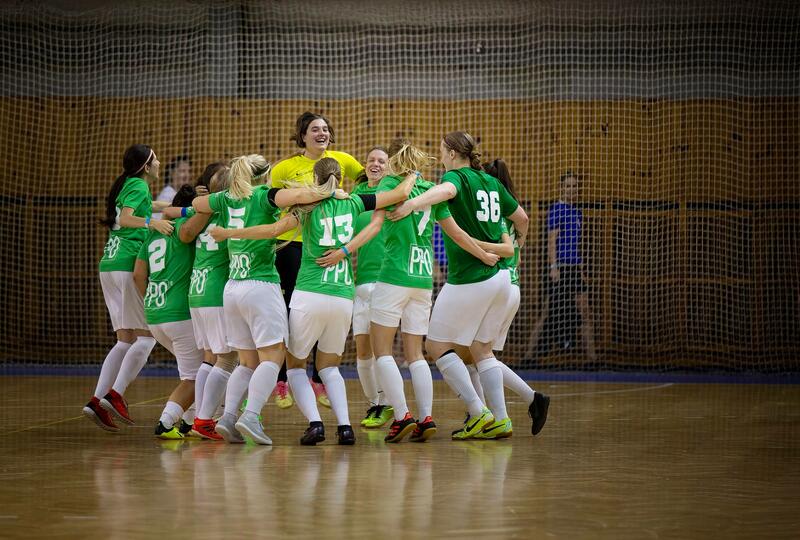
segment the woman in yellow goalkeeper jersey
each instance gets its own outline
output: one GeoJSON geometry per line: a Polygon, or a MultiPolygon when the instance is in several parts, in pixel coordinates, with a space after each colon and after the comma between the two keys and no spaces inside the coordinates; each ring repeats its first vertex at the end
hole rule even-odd
{"type": "MultiPolygon", "coordinates": [[[[286,187],[287,183],[312,183],[314,179],[313,167],[321,159],[327,157],[332,158],[338,162],[341,168],[342,176],[354,181],[365,169],[353,156],[344,152],[329,150],[329,145],[335,142],[334,129],[326,117],[321,114],[306,111],[297,118],[295,129],[292,139],[300,149],[298,153],[276,164],[271,171],[271,186],[277,188],[286,187]]],[[[295,285],[302,255],[302,236],[297,228],[278,237],[279,241],[290,242],[277,253],[275,265],[279,274],[284,300],[288,308],[295,285]]],[[[284,365],[280,373],[276,392],[276,404],[281,408],[291,407],[293,403],[287,383],[286,366],[284,365]]],[[[312,364],[312,386],[318,401],[322,405],[330,408],[330,402],[321,380],[314,360],[312,364]]]]}

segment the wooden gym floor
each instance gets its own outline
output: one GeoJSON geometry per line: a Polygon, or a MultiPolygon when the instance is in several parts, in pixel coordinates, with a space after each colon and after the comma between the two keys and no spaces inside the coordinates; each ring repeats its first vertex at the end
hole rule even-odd
{"type": "MultiPolygon", "coordinates": [[[[797,538],[800,533],[800,389],[799,385],[531,383],[552,397],[549,420],[541,435],[532,438],[525,407],[513,396],[507,396],[516,434],[509,440],[454,442],[447,437],[463,417],[461,405],[441,381],[435,381],[434,413],[441,431],[427,444],[384,445],[383,430],[358,429],[356,447],[339,447],[330,441],[311,449],[297,443],[305,424],[297,408],[278,410],[271,402],[265,409],[266,432],[274,439],[274,447],[238,446],[199,440],[160,442],[152,437],[152,429],[173,381],[165,378],[139,378],[127,393],[137,425],[109,435],[78,415],[95,382],[91,377],[0,377],[0,417],[5,434],[0,441],[0,538],[292,538],[473,537],[496,538],[797,538]]],[[[364,412],[358,381],[347,380],[354,425],[364,412]]],[[[336,434],[332,412],[322,409],[329,435],[336,434]]]]}

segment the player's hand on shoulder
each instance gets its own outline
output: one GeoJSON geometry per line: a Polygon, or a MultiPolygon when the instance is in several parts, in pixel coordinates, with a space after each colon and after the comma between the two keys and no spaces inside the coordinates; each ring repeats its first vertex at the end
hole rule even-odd
{"type": "Polygon", "coordinates": [[[337,188],[334,192],[334,198],[337,199],[341,200],[350,198],[350,195],[345,191],[343,189],[337,188]]]}
{"type": "Polygon", "coordinates": [[[150,228],[164,235],[169,235],[173,233],[174,227],[171,221],[164,220],[160,219],[150,221],[150,228]]]}

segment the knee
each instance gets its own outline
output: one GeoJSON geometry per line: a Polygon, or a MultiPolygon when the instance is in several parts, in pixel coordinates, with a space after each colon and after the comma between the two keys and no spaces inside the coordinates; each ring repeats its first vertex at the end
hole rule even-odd
{"type": "Polygon", "coordinates": [[[228,372],[232,372],[238,364],[238,355],[234,350],[233,352],[217,355],[217,360],[215,366],[228,372]]]}
{"type": "Polygon", "coordinates": [[[435,341],[427,340],[425,344],[425,349],[428,355],[434,361],[441,357],[447,349],[444,343],[440,343],[435,341]]]}

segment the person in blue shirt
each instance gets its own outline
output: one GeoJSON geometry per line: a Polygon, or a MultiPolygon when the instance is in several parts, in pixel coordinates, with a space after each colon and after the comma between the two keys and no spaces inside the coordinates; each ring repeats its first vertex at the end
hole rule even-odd
{"type": "Polygon", "coordinates": [[[548,315],[551,298],[556,297],[559,304],[573,300],[582,320],[581,333],[586,354],[590,361],[596,360],[593,323],[588,298],[588,291],[580,248],[583,220],[583,212],[575,206],[579,192],[579,180],[572,172],[567,172],[560,177],[560,199],[551,205],[547,214],[547,256],[548,266],[546,291],[541,312],[532,332],[529,353],[536,350],[540,334],[548,315]]]}

